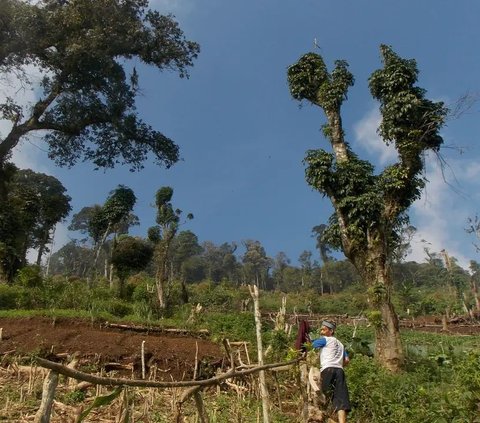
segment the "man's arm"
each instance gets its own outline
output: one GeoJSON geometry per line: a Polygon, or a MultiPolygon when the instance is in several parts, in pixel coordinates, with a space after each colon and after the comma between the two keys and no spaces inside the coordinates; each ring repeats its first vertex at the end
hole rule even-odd
{"type": "Polygon", "coordinates": [[[312,344],[313,348],[317,349],[322,348],[326,346],[326,338],[322,337],[314,340],[312,340],[312,344]]]}

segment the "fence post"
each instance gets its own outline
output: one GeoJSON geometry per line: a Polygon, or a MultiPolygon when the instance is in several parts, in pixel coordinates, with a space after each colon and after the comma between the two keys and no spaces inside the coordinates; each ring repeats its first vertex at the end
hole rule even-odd
{"type": "MultiPolygon", "coordinates": [[[[263,366],[264,361],[263,358],[263,347],[261,333],[261,315],[259,305],[259,293],[257,285],[249,285],[250,294],[254,302],[254,314],[256,325],[257,348],[258,356],[258,362],[259,366],[263,366]]],[[[259,370],[259,384],[261,397],[262,401],[263,417],[263,423],[270,423],[270,407],[269,394],[266,385],[265,374],[265,370],[259,370]]]]}

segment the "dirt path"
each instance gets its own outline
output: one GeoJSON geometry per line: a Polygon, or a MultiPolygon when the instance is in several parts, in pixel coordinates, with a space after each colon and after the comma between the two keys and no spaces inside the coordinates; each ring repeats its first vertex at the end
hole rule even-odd
{"type": "Polygon", "coordinates": [[[0,318],[0,328],[3,328],[3,335],[0,344],[0,354],[39,354],[46,357],[64,353],[74,353],[86,363],[102,366],[106,363],[114,362],[127,365],[131,365],[130,376],[136,372],[138,377],[142,341],[145,341],[145,354],[148,360],[148,368],[154,364],[157,368],[157,380],[175,380],[192,379],[196,360],[212,363],[217,362],[223,358],[223,352],[219,346],[206,339],[178,335],[151,333],[140,333],[104,328],[98,323],[92,324],[83,320],[73,319],[58,319],[35,317],[18,319],[0,318]]]}

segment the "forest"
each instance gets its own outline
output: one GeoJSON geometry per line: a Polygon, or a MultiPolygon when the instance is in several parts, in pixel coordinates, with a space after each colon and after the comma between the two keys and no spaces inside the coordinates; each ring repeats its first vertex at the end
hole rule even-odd
{"type": "MultiPolygon", "coordinates": [[[[370,74],[367,87],[381,114],[377,136],[396,151],[395,160],[381,168],[359,154],[347,139],[342,109],[356,80],[345,59],[328,66],[321,49],[303,54],[283,72],[290,99],[321,114],[324,147],[306,150],[303,163],[306,186],[331,204],[332,216],[316,223],[305,237],[315,241],[316,249],[291,258],[281,251],[270,258],[260,240],[248,238],[219,243],[200,238],[189,228],[197,210],[181,210],[174,185],[160,184],[151,199],[153,224],[138,236],[143,223],[135,213],[138,193],[120,180],[99,203],[78,205],[58,177],[18,166],[12,158],[16,149],[32,137],[40,137],[52,162],[66,169],[86,161],[103,170],[122,167],[141,173],[147,161],[167,170],[181,161],[181,145],[145,121],[135,106],[142,95],[140,68],[172,73],[186,81],[201,56],[199,43],[188,39],[173,15],[158,12],[145,0],[44,0],[38,1],[0,0],[0,83],[8,87],[13,79],[36,94],[33,102],[26,106],[18,95],[1,95],[0,118],[9,128],[0,135],[0,405],[0,420],[10,421],[213,422],[332,422],[338,417],[331,405],[318,403],[313,383],[306,374],[318,365],[318,355],[307,341],[295,348],[296,333],[308,321],[316,338],[325,318],[335,320],[353,360],[345,370],[353,406],[348,420],[360,422],[479,422],[480,392],[480,361],[478,335],[480,316],[480,265],[473,257],[467,270],[445,249],[435,252],[425,240],[425,262],[407,261],[415,229],[408,212],[428,185],[427,162],[445,146],[443,128],[469,106],[464,98],[453,111],[443,101],[431,99],[420,84],[417,60],[403,58],[392,46],[380,43],[381,66],[370,74]],[[68,224],[69,242],[54,249],[55,231],[59,224],[68,224]]],[[[480,232],[478,218],[472,217],[464,231],[474,239],[480,232]]]]}

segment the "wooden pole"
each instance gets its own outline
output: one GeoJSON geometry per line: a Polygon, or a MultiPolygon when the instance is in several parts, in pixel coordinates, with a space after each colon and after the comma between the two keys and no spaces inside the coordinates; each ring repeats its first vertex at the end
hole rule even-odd
{"type": "Polygon", "coordinates": [[[141,346],[141,356],[142,374],[142,379],[145,379],[146,375],[145,360],[145,342],[143,339],[141,346]]]}
{"type": "MultiPolygon", "coordinates": [[[[259,294],[257,285],[252,285],[254,286],[249,285],[250,296],[251,295],[254,302],[254,314],[256,325],[257,348],[258,354],[258,362],[259,366],[263,366],[263,347],[261,333],[261,315],[259,305],[259,294]]],[[[259,384],[262,403],[263,417],[263,423],[270,423],[270,407],[269,394],[266,386],[265,373],[262,369],[259,373],[259,384]]]]}
{"type": "Polygon", "coordinates": [[[204,404],[202,396],[200,392],[200,390],[196,390],[193,394],[198,413],[200,423],[209,423],[209,418],[206,410],[204,404]]]}
{"type": "Polygon", "coordinates": [[[39,410],[37,412],[34,419],[34,423],[49,423],[50,421],[51,412],[56,389],[58,382],[59,377],[57,372],[51,370],[47,375],[44,381],[43,386],[42,398],[39,410]]]}

